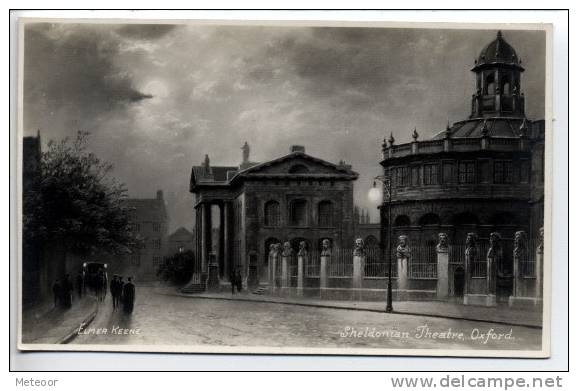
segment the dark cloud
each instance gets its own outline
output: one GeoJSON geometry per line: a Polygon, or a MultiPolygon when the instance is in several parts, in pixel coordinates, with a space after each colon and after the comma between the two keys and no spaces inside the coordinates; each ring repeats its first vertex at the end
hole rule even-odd
{"type": "Polygon", "coordinates": [[[157,24],[129,24],[121,27],[116,30],[118,34],[126,37],[143,40],[151,40],[158,39],[163,37],[177,28],[177,25],[157,24]]]}
{"type": "MultiPolygon", "coordinates": [[[[191,197],[187,189],[191,165],[200,163],[207,152],[216,165],[234,165],[240,162],[240,147],[246,139],[252,146],[251,160],[264,161],[285,154],[291,144],[303,144],[311,154],[330,161],[348,160],[361,175],[355,186],[356,203],[376,211],[366,198],[372,177],[379,174],[380,142],[392,132],[399,143],[409,141],[415,126],[423,140],[445,127],[446,122],[467,119],[475,79],[469,70],[481,49],[495,37],[496,31],[468,30],[278,27],[183,25],[178,26],[160,25],[43,24],[26,27],[24,131],[31,135],[39,127],[44,140],[61,138],[80,129],[91,131],[93,152],[115,164],[115,175],[126,184],[132,197],[152,197],[158,187],[164,189],[169,201],[171,228],[192,224],[191,197]]],[[[510,31],[503,34],[523,59],[526,69],[523,82],[529,119],[544,118],[545,37],[542,32],[510,31]]]]}
{"type": "MultiPolygon", "coordinates": [[[[101,29],[75,29],[73,34],[68,31],[69,27],[64,28],[48,24],[28,25],[25,31],[24,98],[25,107],[42,107],[44,113],[69,109],[70,114],[79,118],[92,118],[108,111],[153,97],[152,95],[144,93],[134,87],[130,73],[115,66],[114,59],[119,53],[119,42],[101,29]]],[[[43,127],[41,123],[44,118],[39,118],[34,115],[34,110],[30,110],[25,118],[25,127],[43,127]]]]}

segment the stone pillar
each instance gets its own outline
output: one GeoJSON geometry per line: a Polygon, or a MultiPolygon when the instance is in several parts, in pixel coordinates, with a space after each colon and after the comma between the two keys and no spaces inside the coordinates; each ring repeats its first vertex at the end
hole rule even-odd
{"type": "Polygon", "coordinates": [[[279,290],[279,285],[277,279],[277,268],[279,267],[280,245],[281,244],[277,243],[272,246],[274,246],[273,251],[271,255],[270,262],[271,278],[270,283],[271,289],[271,293],[277,294],[279,290]]]}
{"type": "MultiPolygon", "coordinates": [[[[538,261],[536,258],[535,271],[536,275],[533,277],[529,275],[525,275],[525,271],[522,268],[523,263],[528,262],[529,252],[527,244],[527,237],[525,231],[517,231],[514,238],[513,265],[514,273],[513,271],[514,283],[513,294],[509,299],[509,306],[532,306],[541,304],[541,300],[537,291],[535,291],[538,277],[538,261]]],[[[533,249],[529,251],[535,251],[533,249]]]]}
{"type": "Polygon", "coordinates": [[[212,221],[211,204],[205,202],[202,206],[202,250],[202,269],[205,273],[208,269],[208,265],[210,261],[209,256],[212,251],[212,221]]]}
{"type": "Polygon", "coordinates": [[[320,270],[319,274],[320,278],[320,297],[322,298],[327,296],[328,280],[328,265],[330,264],[331,256],[331,251],[330,242],[328,239],[324,239],[322,243],[322,250],[320,258],[320,270]]]}
{"type": "Polygon", "coordinates": [[[488,296],[488,305],[496,306],[497,274],[497,265],[501,263],[502,259],[501,236],[498,232],[492,232],[490,235],[490,246],[486,255],[486,293],[488,296]]]}
{"type": "Polygon", "coordinates": [[[527,254],[526,239],[526,235],[524,231],[516,231],[514,241],[513,264],[513,275],[514,279],[513,284],[513,296],[518,297],[524,297],[521,264],[521,263],[527,260],[528,252],[527,254]]]}
{"type": "Polygon", "coordinates": [[[363,240],[359,238],[355,240],[355,247],[353,253],[353,266],[352,289],[352,299],[357,300],[361,300],[362,298],[363,279],[366,256],[364,244],[363,240]]]}
{"type": "Polygon", "coordinates": [[[536,277],[535,286],[535,294],[538,299],[543,299],[543,261],[544,245],[543,241],[544,229],[542,226],[539,230],[539,243],[536,249],[535,268],[536,277]]]}
{"type": "Polygon", "coordinates": [[[219,265],[217,261],[215,253],[211,252],[209,255],[208,276],[207,281],[207,290],[210,292],[220,292],[219,269],[219,265]]]}
{"type": "Polygon", "coordinates": [[[299,245],[298,259],[297,282],[297,296],[303,296],[304,282],[304,266],[308,260],[308,252],[306,246],[306,244],[303,240],[299,245]]]}
{"type": "Polygon", "coordinates": [[[225,259],[224,255],[225,249],[225,223],[224,204],[220,202],[219,207],[219,231],[218,256],[217,260],[219,267],[219,278],[222,278],[225,267],[225,259]]]}
{"type": "Polygon", "coordinates": [[[282,269],[281,278],[281,288],[282,294],[287,294],[290,288],[290,278],[291,278],[289,270],[290,262],[293,255],[293,251],[289,242],[285,242],[283,246],[283,251],[281,255],[281,271],[282,269]]]}
{"type": "Polygon", "coordinates": [[[223,247],[223,258],[224,262],[222,275],[226,277],[229,276],[231,264],[231,248],[232,242],[230,221],[231,217],[231,206],[230,202],[225,202],[223,205],[222,212],[223,218],[222,220],[224,224],[223,239],[224,244],[223,247]]]}
{"type": "Polygon", "coordinates": [[[448,237],[446,233],[438,233],[438,245],[436,246],[437,258],[437,284],[436,291],[438,299],[443,300],[447,299],[449,295],[449,254],[448,237]]]}
{"type": "Polygon", "coordinates": [[[408,264],[411,254],[408,242],[408,238],[405,234],[398,237],[398,245],[396,249],[398,278],[397,281],[397,296],[398,300],[408,300],[408,264]]]}

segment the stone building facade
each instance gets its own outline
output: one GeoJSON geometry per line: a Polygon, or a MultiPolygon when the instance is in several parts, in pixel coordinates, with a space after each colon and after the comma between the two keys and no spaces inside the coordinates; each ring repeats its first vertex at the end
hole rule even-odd
{"type": "Polygon", "coordinates": [[[128,276],[133,276],[139,281],[152,281],[156,279],[156,271],[163,260],[166,253],[166,248],[168,225],[168,216],[162,190],[158,190],[155,198],[131,198],[124,200],[126,206],[130,208],[129,212],[131,228],[136,235],[143,241],[141,247],[133,251],[134,253],[123,256],[118,266],[111,262],[111,272],[118,272],[128,276]]]}
{"type": "Polygon", "coordinates": [[[240,268],[244,277],[256,284],[268,281],[268,252],[271,244],[289,242],[296,252],[301,241],[306,241],[308,249],[319,249],[323,240],[328,238],[335,247],[350,245],[353,235],[353,183],[359,175],[343,162],[334,164],[307,154],[303,146],[293,146],[287,155],[262,163],[249,162],[249,147],[246,142],[243,148],[243,158],[240,166],[212,166],[207,155],[203,164],[192,168],[190,190],[195,196],[195,211],[196,253],[200,255],[193,283],[204,284],[203,278],[208,278],[210,263],[218,270],[219,278],[226,281],[234,268],[240,268]],[[218,227],[220,233],[216,247],[211,234],[213,227],[218,227]],[[218,250],[212,253],[213,247],[218,250]]]}
{"type": "Polygon", "coordinates": [[[544,194],[544,121],[527,119],[525,113],[525,97],[522,90],[521,75],[524,69],[515,51],[498,31],[497,37],[482,50],[471,71],[475,74],[474,92],[471,98],[471,113],[467,119],[454,123],[428,140],[420,140],[417,130],[413,131],[413,142],[396,144],[393,136],[383,142],[381,164],[386,178],[391,178],[391,205],[385,196],[381,209],[382,238],[390,235],[394,244],[400,235],[407,235],[410,243],[436,247],[439,232],[447,234],[449,243],[464,244],[468,233],[475,233],[480,241],[488,242],[492,232],[498,232],[503,239],[505,257],[501,261],[498,270],[497,285],[503,299],[511,295],[514,283],[512,251],[516,231],[525,231],[530,238],[535,238],[543,224],[544,194]],[[392,222],[387,220],[390,207],[392,222]],[[391,222],[391,232],[386,231],[391,222]]]}

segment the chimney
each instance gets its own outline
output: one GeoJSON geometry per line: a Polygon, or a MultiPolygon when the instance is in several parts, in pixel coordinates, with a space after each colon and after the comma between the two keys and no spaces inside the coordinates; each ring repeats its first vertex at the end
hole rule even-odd
{"type": "Polygon", "coordinates": [[[291,153],[299,152],[300,153],[305,153],[305,147],[300,145],[292,145],[291,148],[291,153]]]}
{"type": "Polygon", "coordinates": [[[241,149],[242,151],[242,164],[245,164],[249,162],[250,151],[250,147],[246,141],[245,142],[241,149]]]}
{"type": "Polygon", "coordinates": [[[157,200],[163,200],[163,191],[161,190],[157,190],[156,197],[157,200]]]}

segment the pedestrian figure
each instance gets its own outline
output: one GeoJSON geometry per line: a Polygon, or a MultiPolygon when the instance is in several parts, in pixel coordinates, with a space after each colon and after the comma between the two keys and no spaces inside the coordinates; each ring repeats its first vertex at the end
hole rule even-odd
{"type": "Polygon", "coordinates": [[[71,282],[69,274],[66,274],[64,280],[62,284],[61,292],[62,296],[62,303],[65,308],[71,308],[72,304],[72,295],[73,289],[72,282],[71,282]]]}
{"type": "Polygon", "coordinates": [[[76,277],[76,284],[77,294],[79,298],[82,298],[83,292],[83,285],[84,285],[83,281],[83,277],[81,272],[79,272],[76,277]]]}
{"type": "Polygon", "coordinates": [[[58,307],[61,303],[61,298],[62,294],[61,289],[62,291],[62,286],[59,279],[56,279],[53,284],[52,289],[53,294],[54,298],[54,308],[58,307]]]}
{"type": "Polygon", "coordinates": [[[239,293],[242,291],[242,276],[240,268],[237,268],[235,276],[235,281],[237,289],[239,293]]]}
{"type": "Polygon", "coordinates": [[[135,292],[135,286],[132,282],[132,278],[129,276],[128,281],[123,288],[123,309],[126,314],[131,314],[134,308],[135,292]]]}

